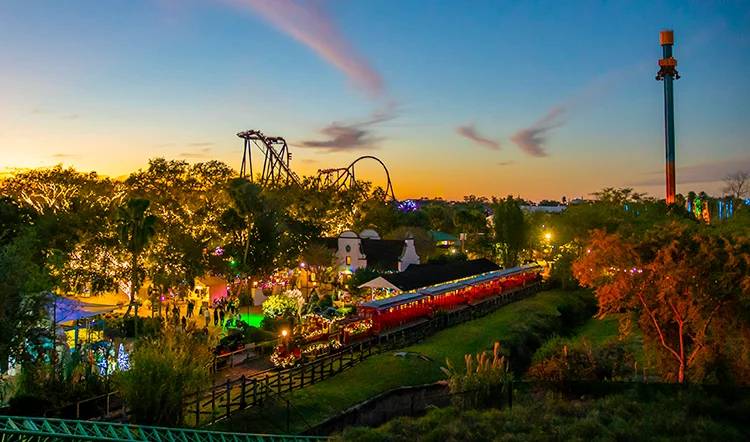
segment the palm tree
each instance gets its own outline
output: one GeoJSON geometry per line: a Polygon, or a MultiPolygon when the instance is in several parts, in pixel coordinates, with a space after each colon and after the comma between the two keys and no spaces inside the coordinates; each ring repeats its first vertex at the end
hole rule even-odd
{"type": "Polygon", "coordinates": [[[130,303],[124,316],[128,316],[135,303],[137,294],[143,280],[143,273],[139,264],[139,257],[156,232],[157,216],[150,214],[146,214],[150,204],[149,199],[133,198],[118,209],[118,231],[120,239],[124,246],[131,256],[130,279],[130,303]]]}

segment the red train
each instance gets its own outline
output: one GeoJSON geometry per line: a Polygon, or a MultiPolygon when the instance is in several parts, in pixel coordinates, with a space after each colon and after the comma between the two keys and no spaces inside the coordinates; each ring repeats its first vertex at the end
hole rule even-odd
{"type": "Polygon", "coordinates": [[[409,326],[432,317],[438,311],[452,311],[468,306],[479,304],[490,299],[507,295],[512,291],[529,285],[540,279],[541,268],[537,263],[503,270],[496,270],[465,278],[418,289],[387,298],[363,303],[358,306],[358,316],[339,323],[333,330],[329,329],[306,338],[303,343],[299,343],[292,348],[283,344],[278,347],[271,358],[274,365],[281,367],[291,366],[299,362],[303,354],[315,355],[366,338],[376,336],[382,333],[409,326]]]}
{"type": "MultiPolygon", "coordinates": [[[[359,305],[360,317],[365,321],[371,321],[372,327],[371,334],[378,334],[384,331],[401,327],[422,319],[430,318],[437,311],[451,311],[467,305],[476,305],[490,298],[500,296],[518,288],[524,287],[540,279],[541,267],[535,263],[503,270],[493,271],[456,281],[431,286],[384,299],[367,302],[359,305]]],[[[349,340],[347,335],[345,341],[349,340]]]]}

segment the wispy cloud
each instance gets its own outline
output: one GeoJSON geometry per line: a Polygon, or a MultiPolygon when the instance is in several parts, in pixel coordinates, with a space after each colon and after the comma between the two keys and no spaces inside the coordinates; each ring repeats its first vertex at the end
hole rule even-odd
{"type": "Polygon", "coordinates": [[[497,165],[500,166],[507,166],[515,164],[515,162],[513,161],[507,160],[509,161],[503,161],[497,162],[497,165]]]}
{"type": "Polygon", "coordinates": [[[511,136],[511,141],[515,143],[523,152],[531,156],[540,157],[544,157],[548,156],[545,146],[547,142],[550,131],[564,123],[563,116],[566,110],[562,107],[554,107],[547,112],[544,116],[530,127],[519,130],[511,136]]]}
{"type": "Polygon", "coordinates": [[[309,158],[305,158],[300,160],[302,164],[313,164],[318,163],[318,160],[309,158]]]}
{"type": "MultiPolygon", "coordinates": [[[[750,171],[750,155],[743,155],[738,157],[722,160],[705,162],[681,167],[677,167],[676,176],[678,184],[704,183],[721,182],[728,174],[740,171],[750,171]]],[[[654,171],[646,173],[650,176],[627,184],[635,186],[647,186],[660,185],[664,184],[664,180],[663,171],[654,171]]]]}
{"type": "Polygon", "coordinates": [[[563,102],[552,107],[540,118],[530,126],[516,131],[511,137],[511,141],[517,145],[523,152],[531,156],[540,157],[548,157],[547,146],[550,135],[553,130],[565,124],[567,118],[578,109],[589,105],[602,97],[628,78],[635,75],[642,75],[653,67],[652,61],[645,60],[634,64],[611,70],[593,79],[575,92],[563,102]]]}
{"type": "Polygon", "coordinates": [[[57,117],[61,119],[68,120],[73,120],[78,119],[82,116],[76,113],[66,113],[62,114],[53,110],[47,108],[41,107],[36,107],[31,110],[31,114],[36,115],[47,115],[51,117],[57,117]]]}
{"type": "Polygon", "coordinates": [[[478,133],[478,132],[473,124],[469,124],[457,127],[456,132],[460,135],[480,145],[493,150],[500,150],[500,143],[497,141],[486,137],[478,133]]]}
{"type": "Polygon", "coordinates": [[[366,121],[351,123],[346,123],[334,122],[319,131],[325,138],[314,140],[307,140],[299,143],[300,147],[315,148],[321,149],[327,152],[333,152],[345,150],[372,149],[377,149],[377,144],[384,138],[373,135],[372,128],[384,122],[395,118],[395,105],[392,104],[381,110],[375,111],[366,121]]]}
{"type": "Polygon", "coordinates": [[[346,75],[353,83],[357,87],[363,90],[373,97],[377,97],[382,95],[384,89],[382,77],[370,64],[367,60],[356,51],[342,34],[334,20],[319,2],[301,2],[293,0],[229,0],[233,5],[248,6],[278,29],[308,47],[320,57],[346,75]]]}
{"type": "Polygon", "coordinates": [[[77,154],[61,153],[56,153],[52,155],[52,158],[57,159],[63,160],[67,159],[71,159],[80,157],[81,156],[77,154]]]}
{"type": "Polygon", "coordinates": [[[204,148],[194,151],[179,153],[178,157],[186,159],[201,159],[210,157],[211,148],[204,148]]]}
{"type": "Polygon", "coordinates": [[[191,142],[193,143],[189,143],[188,146],[193,147],[203,147],[212,146],[215,144],[212,142],[191,142]]]}

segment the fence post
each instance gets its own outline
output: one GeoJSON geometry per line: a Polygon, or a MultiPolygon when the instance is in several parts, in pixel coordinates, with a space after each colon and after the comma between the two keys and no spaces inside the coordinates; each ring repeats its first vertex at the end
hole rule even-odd
{"type": "Polygon", "coordinates": [[[226,410],[226,417],[227,419],[230,415],[231,398],[230,393],[230,382],[228,378],[226,381],[226,410]]]}
{"type": "Polygon", "coordinates": [[[215,418],[215,380],[212,380],[211,393],[211,412],[212,410],[211,417],[211,422],[213,422],[215,418]]]}
{"type": "Polygon", "coordinates": [[[299,388],[304,388],[305,384],[305,368],[307,364],[302,364],[300,371],[301,387],[299,388]]]}
{"type": "Polygon", "coordinates": [[[195,399],[196,403],[195,410],[195,425],[197,428],[200,424],[200,404],[201,392],[200,388],[199,388],[196,394],[195,399]]]}
{"type": "Polygon", "coordinates": [[[289,386],[288,390],[290,393],[293,389],[293,385],[294,373],[298,370],[293,370],[289,372],[289,383],[288,381],[289,386]]]}
{"type": "Polygon", "coordinates": [[[265,386],[263,389],[263,396],[261,399],[261,401],[265,400],[268,395],[268,393],[271,389],[271,387],[269,385],[268,379],[268,375],[266,375],[265,380],[265,386]]]}
{"type": "Polygon", "coordinates": [[[247,404],[246,403],[246,378],[244,374],[241,377],[241,394],[239,404],[239,406],[241,410],[245,408],[246,408],[247,404]]]}
{"type": "Polygon", "coordinates": [[[76,418],[77,420],[80,419],[80,401],[77,401],[76,404],[76,418]]]}
{"type": "Polygon", "coordinates": [[[254,407],[255,406],[257,405],[257,383],[256,379],[253,378],[252,380],[253,386],[252,385],[253,403],[252,401],[254,407]]]}

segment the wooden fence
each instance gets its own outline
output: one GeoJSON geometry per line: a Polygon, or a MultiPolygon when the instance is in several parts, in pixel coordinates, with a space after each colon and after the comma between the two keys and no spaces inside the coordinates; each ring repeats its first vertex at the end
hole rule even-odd
{"type": "Polygon", "coordinates": [[[182,421],[185,425],[198,426],[210,424],[229,417],[234,413],[251,407],[262,406],[265,401],[316,383],[329,378],[355,365],[372,355],[413,344],[438,331],[469,320],[483,316],[506,304],[534,293],[538,290],[540,284],[534,284],[481,302],[439,315],[431,319],[407,325],[401,328],[350,345],[331,354],[325,355],[291,368],[280,370],[270,370],[248,377],[244,375],[187,396],[184,400],[182,421]]]}

